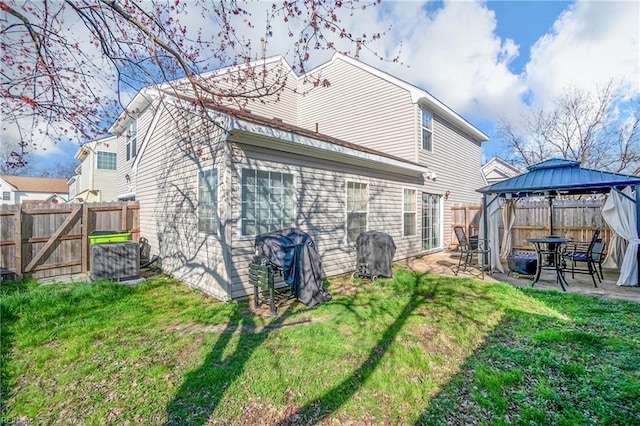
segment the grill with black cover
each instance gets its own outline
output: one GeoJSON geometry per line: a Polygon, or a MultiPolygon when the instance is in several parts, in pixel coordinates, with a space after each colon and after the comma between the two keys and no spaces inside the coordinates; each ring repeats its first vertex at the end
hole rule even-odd
{"type": "Polygon", "coordinates": [[[395,243],[390,235],[377,231],[367,231],[358,235],[356,240],[357,260],[356,270],[353,275],[354,278],[359,277],[367,277],[375,280],[380,277],[393,278],[392,265],[396,249],[395,243]]]}
{"type": "Polygon", "coordinates": [[[324,288],[324,282],[326,278],[316,246],[310,235],[296,228],[289,228],[259,235],[255,237],[255,244],[256,256],[265,258],[269,263],[282,271],[284,281],[298,300],[308,306],[313,306],[331,299],[330,295],[324,288]]]}

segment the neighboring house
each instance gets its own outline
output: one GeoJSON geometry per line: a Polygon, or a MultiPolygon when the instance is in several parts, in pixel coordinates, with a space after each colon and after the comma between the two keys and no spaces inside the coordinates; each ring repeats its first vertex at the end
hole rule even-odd
{"type": "Polygon", "coordinates": [[[485,185],[480,167],[481,145],[487,136],[427,92],[351,58],[337,53],[329,62],[311,71],[331,83],[306,92],[305,79],[297,76],[280,56],[259,62],[272,76],[275,68],[287,73],[286,87],[275,102],[252,102],[242,110],[211,109],[209,121],[180,108],[185,105],[163,91],[163,102],[157,92],[147,89],[140,91],[109,131],[117,134],[117,190],[119,199],[136,199],[140,205],[140,235],[148,240],[153,254],[160,255],[163,270],[222,300],[250,295],[247,271],[254,252],[255,235],[287,227],[296,227],[312,235],[329,276],[356,269],[355,239],[361,231],[376,230],[390,234],[397,245],[396,260],[444,249],[451,240],[451,203],[481,202],[476,189],[485,185]]]}
{"type": "Polygon", "coordinates": [[[482,171],[487,185],[489,185],[521,174],[524,172],[498,157],[494,157],[482,166],[482,171]]]}
{"type": "Polygon", "coordinates": [[[76,152],[75,157],[80,163],[75,170],[76,175],[68,181],[69,198],[70,202],[93,202],[116,201],[116,165],[117,139],[115,135],[83,144],[76,152]]]}
{"type": "Polygon", "coordinates": [[[41,203],[65,203],[68,198],[67,179],[2,175],[0,179],[1,204],[41,203]]]}

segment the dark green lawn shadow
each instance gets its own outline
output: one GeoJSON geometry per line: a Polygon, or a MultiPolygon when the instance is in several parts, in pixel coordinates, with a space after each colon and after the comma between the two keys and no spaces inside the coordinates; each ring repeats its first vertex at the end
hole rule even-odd
{"type": "Polygon", "coordinates": [[[371,349],[367,358],[353,373],[339,384],[326,392],[321,397],[309,402],[277,423],[278,426],[301,424],[311,425],[322,421],[335,412],[359,390],[375,370],[407,320],[422,303],[429,299],[433,299],[438,286],[426,288],[420,287],[420,280],[425,274],[414,273],[414,280],[411,295],[400,313],[386,329],[376,345],[371,349]]]}
{"type": "Polygon", "coordinates": [[[215,415],[215,411],[230,385],[244,373],[245,365],[256,349],[262,345],[271,333],[279,328],[291,314],[295,304],[290,304],[271,322],[265,327],[259,329],[254,318],[242,304],[238,303],[231,314],[228,322],[203,362],[200,367],[186,375],[182,384],[166,408],[168,418],[164,425],[205,425],[211,417],[215,415]],[[235,333],[240,333],[235,352],[224,356],[225,351],[235,333]]]}
{"type": "MultiPolygon", "coordinates": [[[[588,305],[581,309],[578,305],[564,306],[562,294],[547,294],[528,291],[525,293],[536,298],[565,317],[530,313],[519,310],[507,310],[499,323],[486,337],[482,345],[460,366],[459,373],[452,377],[431,400],[428,406],[416,421],[415,425],[502,424],[558,424],[577,425],[588,424],[617,425],[640,424],[640,354],[637,349],[640,343],[640,327],[629,313],[629,308],[609,309],[611,301],[583,299],[588,305]],[[590,311],[608,313],[605,321],[589,320],[590,311]]],[[[631,308],[636,314],[640,314],[640,309],[631,308]]]]}

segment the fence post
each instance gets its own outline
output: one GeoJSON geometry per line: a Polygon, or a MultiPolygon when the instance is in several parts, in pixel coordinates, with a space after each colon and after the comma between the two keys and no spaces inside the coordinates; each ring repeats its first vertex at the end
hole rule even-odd
{"type": "Polygon", "coordinates": [[[14,214],[14,256],[14,265],[15,273],[21,278],[23,274],[22,255],[22,209],[21,205],[17,205],[14,214]]]}
{"type": "Polygon", "coordinates": [[[128,201],[125,201],[122,206],[121,209],[120,226],[120,230],[124,231],[128,231],[127,223],[128,201]]]}
{"type": "Polygon", "coordinates": [[[88,240],[89,232],[89,209],[86,203],[81,204],[83,210],[82,215],[82,240],[81,244],[82,248],[81,261],[81,269],[84,274],[89,270],[89,238],[88,240]]]}

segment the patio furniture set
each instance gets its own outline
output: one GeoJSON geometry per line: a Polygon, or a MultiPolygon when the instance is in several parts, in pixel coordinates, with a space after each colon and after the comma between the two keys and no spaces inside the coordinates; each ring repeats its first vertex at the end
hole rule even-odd
{"type": "MultiPolygon", "coordinates": [[[[566,274],[571,273],[571,277],[575,280],[575,274],[589,274],[595,286],[604,279],[602,268],[606,244],[600,237],[601,230],[597,228],[590,241],[574,241],[570,239],[557,236],[550,236],[538,238],[531,238],[526,240],[535,246],[535,253],[527,252],[519,252],[510,254],[507,258],[507,263],[510,271],[522,275],[532,276],[532,286],[539,282],[542,270],[551,270],[555,272],[556,280],[565,292],[567,283],[566,274]]],[[[487,261],[490,257],[489,240],[479,240],[477,236],[467,237],[462,227],[456,226],[453,230],[458,240],[459,260],[455,273],[457,276],[461,269],[465,272],[476,260],[483,279],[485,270],[491,271],[487,261]]]]}

